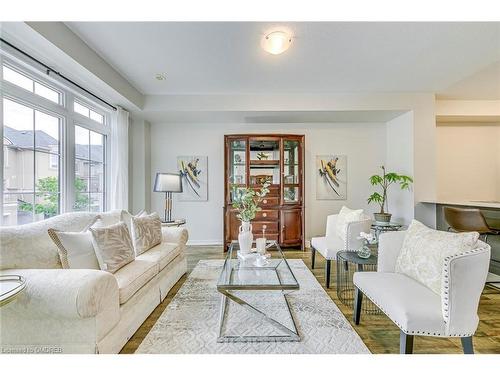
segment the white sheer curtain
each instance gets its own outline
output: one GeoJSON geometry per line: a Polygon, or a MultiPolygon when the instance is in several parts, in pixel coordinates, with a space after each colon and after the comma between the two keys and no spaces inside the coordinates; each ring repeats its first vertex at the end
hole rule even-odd
{"type": "Polygon", "coordinates": [[[128,209],[128,150],[129,144],[128,140],[129,120],[129,113],[119,106],[112,116],[111,124],[110,147],[110,184],[109,189],[110,209],[128,209]]]}

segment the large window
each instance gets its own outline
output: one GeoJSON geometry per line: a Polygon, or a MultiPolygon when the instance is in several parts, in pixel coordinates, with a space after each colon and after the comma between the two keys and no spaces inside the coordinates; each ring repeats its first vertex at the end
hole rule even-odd
{"type": "Polygon", "coordinates": [[[9,59],[2,59],[1,95],[3,150],[1,161],[1,174],[3,181],[1,188],[0,225],[17,225],[40,220],[68,211],[102,211],[106,210],[107,149],[106,144],[108,136],[109,112],[87,98],[78,95],[58,83],[24,67],[9,59]]]}
{"type": "Polygon", "coordinates": [[[75,200],[74,209],[78,211],[103,211],[105,199],[105,137],[104,135],[90,130],[80,126],[75,126],[75,200]]]}

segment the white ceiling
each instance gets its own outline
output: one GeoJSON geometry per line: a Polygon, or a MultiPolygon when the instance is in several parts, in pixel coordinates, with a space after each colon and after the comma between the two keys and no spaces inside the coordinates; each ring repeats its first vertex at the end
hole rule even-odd
{"type": "MultiPolygon", "coordinates": [[[[68,22],[68,26],[140,91],[146,95],[178,94],[353,92],[445,92],[447,88],[488,67],[500,60],[500,23],[283,23],[294,32],[294,41],[290,49],[281,55],[269,55],[260,48],[260,40],[265,32],[280,23],[235,23],[158,22],[152,23],[136,22],[68,22]],[[162,71],[168,75],[166,81],[157,81],[154,76],[162,71]]],[[[465,89],[461,86],[459,96],[481,95],[482,85],[470,85],[465,89]]],[[[500,86],[500,76],[497,81],[489,79],[483,84],[500,86]]]]}

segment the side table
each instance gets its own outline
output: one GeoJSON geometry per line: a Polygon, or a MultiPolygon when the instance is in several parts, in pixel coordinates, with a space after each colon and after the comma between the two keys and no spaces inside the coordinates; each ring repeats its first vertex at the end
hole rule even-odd
{"type": "Polygon", "coordinates": [[[15,275],[0,275],[0,307],[5,305],[17,298],[26,287],[26,282],[23,276],[15,275]]]}
{"type": "MultiPolygon", "coordinates": [[[[354,272],[369,271],[376,271],[377,265],[377,255],[372,254],[369,258],[365,259],[359,257],[355,251],[341,251],[337,253],[337,295],[340,301],[345,305],[352,308],[354,307],[354,291],[353,276],[354,272]]],[[[364,298],[362,302],[362,312],[368,314],[379,314],[381,313],[377,306],[372,303],[368,298],[364,298]]]]}
{"type": "Polygon", "coordinates": [[[402,224],[391,222],[385,223],[377,222],[373,222],[372,226],[371,224],[371,229],[374,230],[375,234],[376,241],[378,244],[379,236],[380,234],[384,232],[391,231],[396,231],[400,230],[403,226],[402,224]]]}
{"type": "Polygon", "coordinates": [[[162,222],[162,227],[178,227],[186,224],[186,220],[184,219],[179,219],[171,222],[162,222]]]}

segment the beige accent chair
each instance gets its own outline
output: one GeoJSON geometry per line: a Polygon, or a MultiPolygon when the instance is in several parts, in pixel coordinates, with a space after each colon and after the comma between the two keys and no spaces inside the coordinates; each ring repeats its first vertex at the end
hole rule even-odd
{"type": "MultiPolygon", "coordinates": [[[[113,274],[96,269],[62,269],[56,246],[49,237],[47,230],[53,228],[64,231],[81,231],[96,218],[97,213],[77,212],[63,214],[46,220],[21,226],[0,228],[0,274],[5,275],[13,274],[25,277],[27,284],[25,291],[15,300],[0,309],[0,351],[6,353],[36,353],[47,350],[59,353],[118,353],[149,315],[163,300],[168,292],[187,271],[187,265],[185,251],[188,234],[184,228],[162,228],[162,242],[139,256],[113,274]]],[[[120,219],[120,210],[100,214],[105,225],[117,223],[120,219]]]]}
{"type": "Polygon", "coordinates": [[[336,229],[338,214],[334,214],[327,216],[326,235],[322,237],[313,237],[311,240],[311,268],[314,269],[316,252],[318,252],[326,259],[325,268],[325,274],[326,280],[325,284],[326,288],[330,288],[331,264],[331,260],[336,260],[336,256],[339,251],[357,251],[363,244],[363,240],[358,238],[361,232],[370,233],[372,221],[368,215],[363,214],[363,219],[360,221],[356,221],[348,223],[347,228],[347,235],[345,241],[336,234],[336,229]]]}
{"type": "Polygon", "coordinates": [[[403,274],[395,272],[396,261],[402,247],[406,231],[382,233],[379,240],[378,263],[377,272],[355,272],[353,281],[356,288],[353,319],[355,324],[359,324],[363,294],[367,297],[385,313],[400,329],[400,354],[412,354],[414,336],[453,337],[461,338],[464,353],[473,354],[472,337],[477,329],[479,321],[477,311],[480,298],[487,277],[490,255],[490,246],[482,241],[472,250],[446,258],[443,265],[444,269],[440,296],[419,282],[403,274]]]}

